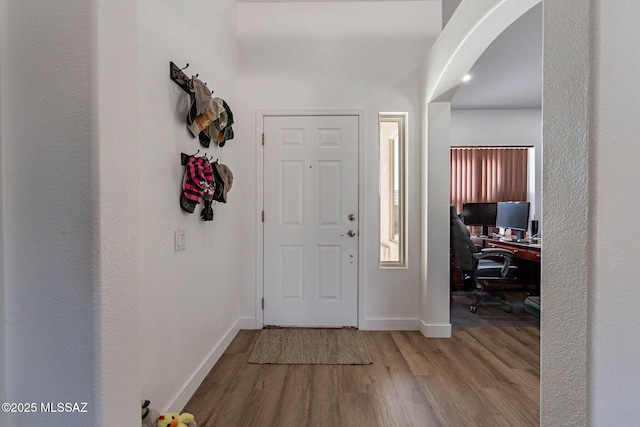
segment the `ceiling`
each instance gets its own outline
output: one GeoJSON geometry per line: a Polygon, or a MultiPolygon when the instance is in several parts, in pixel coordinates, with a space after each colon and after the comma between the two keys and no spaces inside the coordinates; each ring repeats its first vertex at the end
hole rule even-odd
{"type": "Polygon", "coordinates": [[[542,98],[542,34],[543,26],[542,3],[539,3],[508,27],[487,49],[474,65],[469,73],[472,77],[469,81],[460,85],[453,97],[451,103],[452,109],[522,109],[526,108],[537,109],[541,108],[542,98]]]}

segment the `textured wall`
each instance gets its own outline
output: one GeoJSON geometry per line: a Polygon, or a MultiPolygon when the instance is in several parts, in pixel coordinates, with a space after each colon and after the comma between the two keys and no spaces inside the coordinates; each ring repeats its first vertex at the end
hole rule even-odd
{"type": "MultiPolygon", "coordinates": [[[[6,349],[5,324],[6,309],[5,308],[5,291],[4,274],[0,274],[0,308],[2,308],[2,312],[0,315],[0,341],[2,348],[6,349]]],[[[5,402],[7,390],[6,381],[6,351],[0,351],[0,402],[5,402]]],[[[4,257],[4,211],[2,201],[3,197],[0,197],[0,271],[4,272],[5,268],[4,257]]],[[[3,105],[0,101],[0,176],[2,176],[2,149],[3,143],[2,120],[3,117],[2,112],[3,105]]],[[[0,425],[7,425],[6,414],[0,411],[0,425]]],[[[4,3],[0,3],[0,17],[5,16],[4,3]]],[[[2,42],[4,35],[0,29],[0,52],[2,52],[2,42]]],[[[3,60],[0,54],[0,76],[3,74],[2,69],[3,60]]],[[[2,81],[0,77],[0,99],[2,99],[2,81]]],[[[0,26],[5,24],[0,20],[0,26]]]]}
{"type": "MultiPolygon", "coordinates": [[[[109,424],[115,412],[125,419],[137,419],[140,395],[151,399],[158,409],[180,409],[234,334],[239,318],[239,290],[255,260],[242,256],[255,242],[242,231],[241,215],[254,211],[242,203],[243,174],[239,173],[229,200],[238,199],[216,213],[219,225],[204,226],[198,217],[184,215],[178,205],[182,175],[179,152],[195,152],[198,145],[185,130],[186,96],[168,77],[169,61],[190,62],[233,106],[236,88],[235,1],[214,4],[199,1],[200,12],[157,2],[63,0],[54,4],[14,1],[2,2],[2,67],[0,86],[2,93],[2,188],[4,231],[4,284],[8,400],[19,402],[88,402],[88,414],[56,414],[56,423],[81,426],[109,424]],[[173,252],[173,230],[187,230],[187,250],[179,254],[173,252]],[[216,40],[211,51],[203,52],[204,40],[216,40]]],[[[50,414],[9,416],[8,425],[50,425],[50,414]]],[[[224,155],[215,155],[235,169],[234,162],[245,157],[230,144],[224,155]]]]}
{"type": "Polygon", "coordinates": [[[589,1],[581,0],[544,2],[544,93],[543,124],[544,128],[543,147],[544,168],[543,185],[543,216],[545,235],[542,260],[542,288],[541,393],[541,426],[586,425],[587,413],[587,290],[591,285],[589,273],[593,270],[589,260],[592,243],[589,239],[592,224],[588,222],[589,202],[589,140],[590,34],[590,18],[589,1]]]}
{"type": "Polygon", "coordinates": [[[92,26],[92,136],[94,157],[92,168],[93,192],[100,196],[93,210],[98,213],[99,232],[94,238],[99,246],[96,252],[98,258],[97,285],[95,289],[95,341],[96,359],[94,363],[96,399],[99,404],[98,425],[112,424],[114,413],[120,413],[123,420],[138,414],[138,400],[141,394],[141,366],[139,340],[140,335],[139,254],[141,247],[139,237],[139,208],[136,202],[139,196],[137,138],[139,132],[137,107],[139,96],[137,57],[138,53],[137,32],[138,17],[136,3],[129,0],[96,0],[92,26]]]}
{"type": "Polygon", "coordinates": [[[636,297],[640,274],[635,214],[640,211],[640,197],[637,189],[640,185],[638,166],[640,162],[640,146],[638,142],[640,123],[637,119],[640,87],[636,79],[640,72],[640,41],[637,36],[637,18],[640,14],[640,4],[634,0],[622,0],[606,5],[597,2],[592,14],[597,23],[592,33],[595,40],[593,70],[593,123],[591,139],[594,148],[590,154],[590,174],[591,214],[592,218],[589,239],[593,253],[589,261],[593,275],[589,295],[589,392],[590,424],[594,426],[608,425],[623,426],[637,425],[640,416],[640,342],[637,338],[640,334],[636,297]]]}
{"type": "MultiPolygon", "coordinates": [[[[2,189],[4,226],[12,231],[4,235],[4,273],[7,371],[6,384],[8,402],[35,402],[40,413],[40,403],[87,403],[86,413],[56,413],[56,423],[81,426],[106,424],[115,410],[126,416],[138,416],[139,382],[138,337],[137,244],[137,206],[131,202],[137,194],[135,148],[130,142],[137,134],[135,5],[127,1],[105,1],[85,2],[68,0],[49,4],[14,1],[2,2],[2,69],[1,76],[2,104],[2,134],[3,154],[2,189]],[[124,63],[129,80],[121,78],[124,63]]],[[[52,414],[10,414],[4,425],[50,425],[52,414]]]]}
{"type": "MultiPolygon", "coordinates": [[[[1,4],[2,57],[1,83],[2,99],[2,190],[4,229],[4,270],[6,338],[8,400],[16,402],[90,402],[90,414],[57,414],[56,422],[72,426],[94,425],[97,403],[94,399],[95,318],[94,314],[97,217],[95,209],[97,197],[92,169],[94,158],[92,139],[92,87],[91,54],[93,10],[90,3],[73,0],[46,3],[7,0],[1,4]]],[[[10,414],[7,425],[44,425],[50,421],[51,414],[10,414]]]]}

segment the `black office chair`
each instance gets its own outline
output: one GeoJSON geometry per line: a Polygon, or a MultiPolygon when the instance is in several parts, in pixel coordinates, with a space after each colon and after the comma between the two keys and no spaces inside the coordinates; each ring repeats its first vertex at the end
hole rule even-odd
{"type": "Polygon", "coordinates": [[[481,249],[472,242],[469,231],[457,213],[456,206],[450,205],[450,248],[453,261],[465,283],[470,283],[471,291],[466,293],[472,297],[472,302],[470,306],[470,311],[476,313],[478,303],[482,300],[497,302],[504,305],[504,311],[510,313],[513,309],[511,304],[501,295],[485,290],[488,283],[515,281],[518,267],[510,264],[514,254],[506,249],[495,248],[481,249]],[[500,262],[495,260],[500,258],[500,262]]]}

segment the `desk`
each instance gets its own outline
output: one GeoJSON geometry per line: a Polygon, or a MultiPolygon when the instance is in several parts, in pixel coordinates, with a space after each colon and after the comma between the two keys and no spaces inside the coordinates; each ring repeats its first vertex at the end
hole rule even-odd
{"type": "Polygon", "coordinates": [[[518,266],[518,283],[520,287],[529,288],[538,294],[540,287],[540,274],[541,248],[541,244],[525,244],[500,240],[495,238],[473,236],[472,241],[479,246],[486,248],[499,248],[508,250],[514,253],[514,259],[512,263],[518,266]]]}
{"type": "Polygon", "coordinates": [[[482,237],[477,237],[473,236],[471,240],[475,243],[484,248],[500,248],[509,250],[514,253],[515,258],[522,259],[535,262],[540,263],[541,259],[541,244],[528,244],[518,243],[514,241],[510,242],[494,238],[482,237]]]}

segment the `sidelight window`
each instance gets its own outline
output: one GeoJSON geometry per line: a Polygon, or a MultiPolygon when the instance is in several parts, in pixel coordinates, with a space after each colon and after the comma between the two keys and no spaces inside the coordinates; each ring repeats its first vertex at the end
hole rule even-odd
{"type": "Polygon", "coordinates": [[[407,211],[406,207],[407,135],[407,113],[379,113],[379,120],[380,184],[380,267],[407,267],[406,254],[407,238],[406,215],[407,211]]]}

